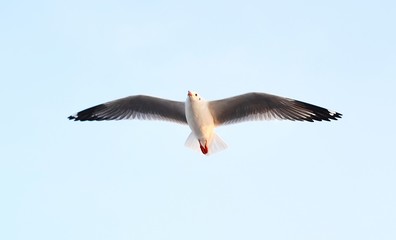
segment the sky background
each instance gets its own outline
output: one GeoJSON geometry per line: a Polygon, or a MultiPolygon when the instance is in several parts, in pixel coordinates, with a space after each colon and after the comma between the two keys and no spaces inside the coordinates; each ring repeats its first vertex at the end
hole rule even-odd
{"type": "Polygon", "coordinates": [[[395,149],[396,9],[396,1],[86,1],[1,1],[0,6],[0,98],[2,105],[0,148],[0,239],[59,239],[299,239],[303,240],[332,239],[396,239],[396,158],[395,149]],[[250,122],[220,127],[216,131],[228,145],[228,149],[208,157],[183,146],[190,131],[187,126],[157,121],[75,122],[67,121],[67,116],[94,105],[130,95],[143,94],[182,101],[186,99],[187,89],[196,91],[209,100],[224,98],[252,91],[265,92],[301,100],[341,112],[344,116],[340,121],[308,123],[282,121],[250,122]]]}

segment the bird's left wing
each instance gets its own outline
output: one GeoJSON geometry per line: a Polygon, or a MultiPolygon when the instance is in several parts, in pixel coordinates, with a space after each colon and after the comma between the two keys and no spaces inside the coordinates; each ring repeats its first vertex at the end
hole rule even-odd
{"type": "Polygon", "coordinates": [[[86,109],[68,117],[70,120],[81,121],[92,121],[113,120],[134,119],[163,120],[172,121],[184,124],[187,124],[185,113],[185,109],[184,102],[173,101],[144,95],[137,95],[135,96],[130,96],[105,103],[86,109]]]}

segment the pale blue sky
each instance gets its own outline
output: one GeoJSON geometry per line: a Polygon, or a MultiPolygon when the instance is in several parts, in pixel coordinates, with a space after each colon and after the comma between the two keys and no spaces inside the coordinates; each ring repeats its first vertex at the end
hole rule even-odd
{"type": "Polygon", "coordinates": [[[0,239],[85,239],[299,239],[303,240],[332,239],[396,239],[396,163],[395,144],[396,14],[395,1],[286,1],[3,1],[0,5],[0,99],[2,103],[0,173],[0,239]],[[267,92],[308,102],[344,113],[342,120],[336,122],[302,123],[279,121],[243,123],[219,128],[217,132],[230,147],[226,150],[208,157],[184,147],[184,142],[190,131],[187,126],[157,121],[81,122],[68,121],[67,116],[90,106],[129,95],[144,94],[184,101],[188,90],[195,90],[207,99],[218,99],[252,91],[267,92]]]}

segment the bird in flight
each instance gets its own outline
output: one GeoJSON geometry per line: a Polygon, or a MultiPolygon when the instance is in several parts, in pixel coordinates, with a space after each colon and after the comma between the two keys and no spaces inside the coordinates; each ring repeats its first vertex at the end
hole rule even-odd
{"type": "Polygon", "coordinates": [[[171,121],[188,125],[192,131],[185,142],[185,146],[200,150],[204,154],[210,154],[225,149],[227,146],[224,142],[213,130],[217,127],[223,125],[245,121],[262,120],[269,120],[273,119],[297,121],[325,121],[336,120],[342,117],[341,113],[329,110],[318,106],[292,99],[264,93],[253,92],[219,100],[209,101],[204,100],[198,93],[192,91],[188,91],[186,102],[176,101],[143,95],[138,95],[130,96],[101,104],[88,108],[68,117],[68,119],[76,121],[93,121],[134,119],[161,120],[171,121]]]}

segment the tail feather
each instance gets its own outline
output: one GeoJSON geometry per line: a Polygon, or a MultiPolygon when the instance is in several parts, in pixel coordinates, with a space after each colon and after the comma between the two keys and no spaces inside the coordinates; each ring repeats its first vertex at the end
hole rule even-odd
{"type": "Polygon", "coordinates": [[[197,139],[193,133],[194,132],[191,132],[186,140],[185,145],[185,146],[190,148],[199,152],[201,152],[199,143],[197,139]]]}
{"type": "Polygon", "coordinates": [[[221,137],[219,137],[215,132],[211,143],[209,149],[209,154],[212,153],[218,152],[223,150],[227,148],[227,144],[223,141],[221,137]]]}
{"type": "MultiPolygon", "coordinates": [[[[227,144],[215,133],[214,132],[213,137],[209,143],[208,148],[208,153],[207,155],[223,150],[227,148],[227,144]]],[[[199,142],[196,136],[191,132],[187,139],[185,143],[185,146],[190,148],[199,152],[201,152],[201,150],[199,142]]]]}

